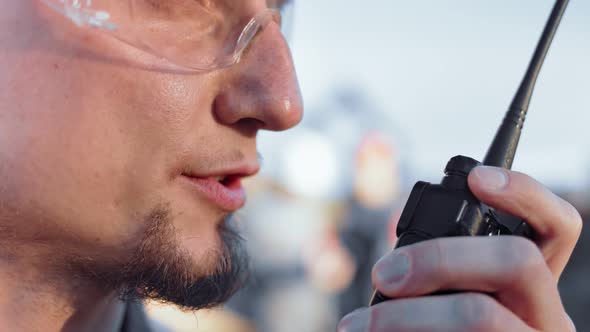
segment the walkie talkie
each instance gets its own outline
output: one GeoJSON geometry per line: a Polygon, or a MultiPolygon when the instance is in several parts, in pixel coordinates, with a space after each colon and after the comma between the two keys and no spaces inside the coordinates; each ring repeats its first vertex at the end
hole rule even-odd
{"type": "MultiPolygon", "coordinates": [[[[397,229],[398,240],[395,247],[396,248],[435,238],[457,236],[486,236],[515,235],[533,238],[534,233],[531,227],[521,219],[512,216],[500,214],[481,202],[473,195],[468,186],[467,177],[470,171],[481,163],[474,159],[463,156],[455,156],[447,164],[441,184],[432,184],[425,182],[417,182],[413,188],[401,215],[397,229]]],[[[570,0],[557,0],[542,35],[524,78],[509,108],[483,161],[483,165],[511,168],[535,84],[541,68],[554,36],[568,4],[570,0]]],[[[376,290],[370,301],[371,306],[389,299],[376,290]]]]}

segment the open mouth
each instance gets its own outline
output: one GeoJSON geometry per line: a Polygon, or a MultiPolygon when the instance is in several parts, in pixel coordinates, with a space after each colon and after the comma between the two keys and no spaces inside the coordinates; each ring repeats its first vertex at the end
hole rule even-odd
{"type": "Polygon", "coordinates": [[[183,177],[187,180],[193,190],[197,192],[199,196],[203,196],[211,202],[222,209],[231,212],[235,211],[242,207],[245,203],[246,199],[245,191],[241,183],[242,176],[236,175],[227,175],[202,177],[190,174],[183,174],[183,177]]]}
{"type": "Polygon", "coordinates": [[[217,181],[221,184],[227,187],[234,181],[235,181],[237,177],[235,176],[228,175],[226,176],[220,176],[212,177],[212,179],[217,181]]]}

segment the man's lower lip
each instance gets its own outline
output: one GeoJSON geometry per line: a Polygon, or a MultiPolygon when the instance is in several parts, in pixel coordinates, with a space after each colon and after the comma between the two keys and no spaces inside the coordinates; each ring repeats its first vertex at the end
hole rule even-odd
{"type": "Polygon", "coordinates": [[[227,183],[223,184],[216,180],[211,178],[202,178],[186,176],[182,176],[188,181],[191,186],[208,199],[221,208],[228,211],[235,211],[244,206],[246,199],[245,191],[241,184],[241,182],[239,178],[230,179],[227,183]]]}

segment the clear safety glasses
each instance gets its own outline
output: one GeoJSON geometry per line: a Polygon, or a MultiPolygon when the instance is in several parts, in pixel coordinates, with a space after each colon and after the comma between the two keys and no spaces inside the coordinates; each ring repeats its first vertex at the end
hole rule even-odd
{"type": "Polygon", "coordinates": [[[128,44],[165,59],[181,67],[199,71],[207,71],[231,66],[239,61],[242,54],[257,33],[273,22],[280,25],[283,12],[293,6],[291,0],[266,0],[266,8],[252,15],[252,1],[242,0],[42,0],[45,4],[64,15],[78,26],[99,29],[108,33],[128,44]]]}

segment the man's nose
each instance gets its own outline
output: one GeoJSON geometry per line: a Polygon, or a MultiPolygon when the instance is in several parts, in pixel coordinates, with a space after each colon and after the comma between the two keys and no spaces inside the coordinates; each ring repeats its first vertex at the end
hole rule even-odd
{"type": "Polygon", "coordinates": [[[303,112],[303,103],[291,55],[285,40],[276,24],[271,24],[262,30],[243,55],[241,61],[228,70],[228,76],[216,99],[214,109],[217,120],[227,125],[238,125],[242,123],[254,123],[256,129],[263,129],[277,131],[289,129],[301,121],[303,112]]]}

